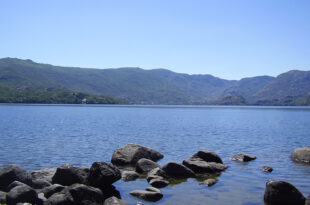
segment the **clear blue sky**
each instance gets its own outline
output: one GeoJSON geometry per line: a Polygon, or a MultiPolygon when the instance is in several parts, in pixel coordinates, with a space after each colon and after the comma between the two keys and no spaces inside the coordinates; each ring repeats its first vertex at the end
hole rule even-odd
{"type": "Polygon", "coordinates": [[[229,79],[236,79],[264,74],[274,76],[292,69],[310,70],[310,0],[212,0],[111,0],[107,1],[99,0],[52,0],[48,1],[38,0],[2,0],[0,4],[0,58],[7,57],[14,57],[57,65],[102,68],[133,66],[146,69],[159,68],[165,68],[177,72],[196,74],[211,74],[218,77],[229,79]]]}

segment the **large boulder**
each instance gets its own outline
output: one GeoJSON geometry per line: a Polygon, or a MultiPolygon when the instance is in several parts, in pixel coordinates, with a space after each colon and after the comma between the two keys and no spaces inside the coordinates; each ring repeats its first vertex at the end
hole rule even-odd
{"type": "Polygon", "coordinates": [[[74,200],[70,193],[67,191],[63,191],[61,192],[55,193],[47,199],[44,203],[44,205],[75,205],[74,200]]]}
{"type": "Polygon", "coordinates": [[[170,162],[166,164],[162,167],[162,169],[169,177],[174,178],[186,178],[195,177],[195,173],[190,169],[179,163],[175,162],[170,162]]]}
{"type": "Polygon", "coordinates": [[[42,193],[43,193],[46,198],[48,198],[54,194],[55,193],[61,192],[61,191],[65,189],[65,187],[61,185],[57,184],[53,184],[53,185],[46,187],[45,187],[39,191],[42,193]]]}
{"type": "Polygon", "coordinates": [[[299,190],[289,183],[284,181],[267,181],[264,196],[264,200],[267,204],[272,205],[279,205],[277,204],[285,205],[289,205],[293,204],[296,205],[304,205],[306,200],[299,190]]]}
{"type": "Polygon", "coordinates": [[[193,155],[193,158],[199,158],[206,162],[210,162],[221,163],[221,164],[223,163],[222,160],[215,152],[207,150],[201,150],[199,151],[193,155]]]}
{"type": "Polygon", "coordinates": [[[127,203],[123,200],[116,198],[118,197],[111,196],[113,197],[110,197],[105,200],[103,205],[127,205],[127,203]]]}
{"type": "Polygon", "coordinates": [[[19,181],[28,185],[31,180],[31,177],[29,173],[23,168],[17,165],[9,165],[3,168],[0,168],[0,190],[5,191],[6,191],[8,185],[12,183],[14,181],[19,181]]]}
{"type": "Polygon", "coordinates": [[[296,162],[300,162],[310,164],[310,146],[308,146],[304,147],[298,148],[293,151],[291,155],[291,159],[296,162]]]}
{"type": "Polygon", "coordinates": [[[89,170],[87,167],[83,167],[73,166],[69,164],[65,164],[57,168],[56,172],[52,178],[52,183],[55,184],[60,184],[66,186],[73,185],[71,184],[78,183],[85,184],[89,174],[89,170]]]}
{"type": "Polygon", "coordinates": [[[153,188],[148,188],[145,190],[135,190],[130,192],[131,195],[140,199],[147,201],[155,202],[159,200],[163,197],[163,195],[160,190],[153,188]]]}
{"type": "Polygon", "coordinates": [[[42,188],[50,186],[51,184],[50,182],[43,179],[32,179],[29,185],[34,188],[37,189],[42,189],[42,188]]]}
{"type": "Polygon", "coordinates": [[[113,165],[105,162],[94,162],[91,167],[90,170],[88,180],[87,180],[89,185],[95,187],[102,189],[102,190],[109,186],[121,178],[121,173],[119,169],[113,165]]]}
{"type": "Polygon", "coordinates": [[[45,169],[39,170],[31,172],[31,176],[32,180],[44,180],[49,182],[52,183],[52,178],[55,174],[56,173],[56,169],[54,168],[47,168],[45,169]]]}
{"type": "Polygon", "coordinates": [[[256,159],[256,156],[247,154],[239,153],[231,157],[231,160],[236,161],[246,162],[251,161],[256,159]]]}
{"type": "Polygon", "coordinates": [[[111,162],[116,165],[130,165],[134,166],[137,162],[140,159],[144,158],[149,159],[153,161],[158,161],[158,160],[163,158],[164,156],[156,150],[139,145],[135,144],[128,144],[115,150],[112,157],[111,162]]]}
{"type": "Polygon", "coordinates": [[[139,176],[135,171],[123,171],[121,174],[122,180],[126,182],[128,181],[132,181],[136,180],[139,176]]]}
{"type": "Polygon", "coordinates": [[[223,171],[228,168],[227,166],[221,163],[209,162],[207,162],[199,158],[197,158],[193,157],[183,161],[183,164],[187,167],[189,168],[196,173],[217,173],[223,171]]]}
{"type": "Polygon", "coordinates": [[[114,196],[115,197],[119,198],[120,199],[121,197],[120,192],[114,187],[116,186],[110,185],[108,186],[103,189],[101,189],[103,193],[104,197],[104,199],[106,199],[114,196]]]}
{"type": "Polygon", "coordinates": [[[69,192],[73,198],[74,202],[74,204],[81,205],[86,205],[90,204],[95,205],[102,205],[104,199],[102,191],[100,189],[88,186],[81,184],[73,184],[67,188],[69,192]]]}
{"type": "Polygon", "coordinates": [[[160,167],[157,163],[153,161],[148,159],[143,158],[139,160],[138,161],[136,164],[136,172],[143,174],[145,174],[149,172],[150,171],[155,168],[160,167]]]}
{"type": "Polygon", "coordinates": [[[28,185],[25,184],[23,185],[16,186],[9,191],[6,195],[6,204],[9,205],[14,205],[20,202],[27,202],[33,204],[43,204],[43,203],[38,197],[38,195],[36,191],[28,185]]]}

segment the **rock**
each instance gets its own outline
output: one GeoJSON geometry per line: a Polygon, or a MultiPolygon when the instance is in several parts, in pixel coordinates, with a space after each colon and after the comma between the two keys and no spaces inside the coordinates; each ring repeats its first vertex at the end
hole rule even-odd
{"type": "Polygon", "coordinates": [[[102,189],[109,186],[121,178],[121,173],[119,169],[113,165],[105,162],[94,162],[91,167],[90,170],[88,180],[88,184],[91,186],[96,187],[102,189]]]}
{"type": "Polygon", "coordinates": [[[218,179],[208,179],[204,181],[203,180],[203,184],[207,185],[208,187],[212,186],[218,182],[218,179]]]}
{"type": "Polygon", "coordinates": [[[46,168],[48,169],[44,169],[31,172],[31,176],[32,180],[38,180],[36,179],[43,180],[47,181],[51,183],[52,183],[52,178],[55,174],[56,173],[56,169],[52,168],[46,168]]]}
{"type": "Polygon", "coordinates": [[[7,188],[8,193],[11,189],[12,189],[17,186],[20,186],[27,185],[23,183],[18,181],[15,181],[11,183],[7,188]]]}
{"type": "Polygon", "coordinates": [[[48,198],[55,193],[61,192],[65,187],[61,185],[57,184],[53,184],[53,185],[46,187],[45,186],[42,190],[41,188],[41,191],[44,195],[47,199],[48,198]]]}
{"type": "Polygon", "coordinates": [[[238,161],[246,162],[251,161],[256,159],[256,156],[252,155],[245,154],[239,153],[235,155],[231,158],[231,160],[238,161]]]}
{"type": "Polygon", "coordinates": [[[75,204],[73,198],[70,194],[69,192],[59,192],[54,194],[50,197],[44,202],[44,205],[73,205],[75,204]]]}
{"type": "Polygon", "coordinates": [[[152,186],[158,188],[162,188],[167,186],[168,184],[169,186],[169,181],[163,179],[157,178],[155,178],[151,180],[150,179],[149,184],[152,186]]]}
{"type": "Polygon", "coordinates": [[[89,174],[89,169],[86,167],[81,167],[73,166],[69,164],[65,164],[57,168],[55,175],[52,178],[52,183],[55,184],[60,184],[66,186],[73,185],[71,184],[78,183],[85,184],[88,176],[89,174]]]}
{"type": "Polygon", "coordinates": [[[121,174],[122,180],[125,181],[132,181],[136,180],[139,176],[136,172],[132,171],[123,171],[121,174]]]}
{"type": "Polygon", "coordinates": [[[196,173],[217,173],[223,171],[228,168],[227,166],[221,163],[209,162],[203,161],[203,160],[199,158],[192,157],[188,159],[183,161],[183,164],[187,167],[189,168],[196,173]]]}
{"type": "Polygon", "coordinates": [[[43,202],[38,198],[38,194],[37,193],[34,189],[29,186],[24,184],[25,185],[20,185],[13,188],[6,194],[6,204],[9,205],[14,205],[20,202],[27,202],[33,204],[43,204],[43,202]]]}
{"type": "Polygon", "coordinates": [[[110,197],[114,196],[120,199],[121,197],[120,193],[113,185],[109,185],[111,186],[106,187],[103,189],[101,189],[103,193],[104,197],[104,199],[110,198],[110,197]]]}
{"type": "Polygon", "coordinates": [[[154,161],[158,161],[158,160],[163,158],[164,156],[156,150],[139,145],[135,144],[128,144],[115,150],[112,157],[111,162],[116,165],[135,165],[139,159],[145,158],[154,161]]]}
{"type": "Polygon", "coordinates": [[[127,203],[123,200],[117,198],[113,196],[105,200],[103,205],[127,205],[127,203]]]}
{"type": "Polygon", "coordinates": [[[2,204],[6,202],[6,192],[4,192],[0,191],[0,204],[2,204]]]}
{"type": "Polygon", "coordinates": [[[147,181],[149,182],[153,179],[157,178],[158,179],[163,179],[168,178],[168,177],[165,171],[163,170],[159,167],[158,167],[156,168],[155,168],[148,172],[147,177],[147,181]]]}
{"type": "Polygon", "coordinates": [[[305,198],[294,186],[287,182],[283,181],[267,181],[264,196],[264,200],[267,204],[272,205],[277,205],[279,204],[284,205],[288,205],[292,204],[297,205],[304,205],[306,200],[305,198]]]}
{"type": "Polygon", "coordinates": [[[47,187],[51,185],[51,183],[43,179],[36,179],[32,180],[30,184],[31,186],[32,187],[36,189],[41,189],[45,187],[47,187]]]}
{"type": "Polygon", "coordinates": [[[199,151],[195,154],[192,156],[195,158],[201,158],[203,161],[208,162],[212,162],[219,163],[223,164],[222,159],[214,152],[207,150],[201,150],[199,151]]]}
{"type": "Polygon", "coordinates": [[[19,181],[23,183],[27,184],[30,182],[31,178],[30,174],[23,168],[17,165],[9,165],[3,168],[0,168],[0,190],[5,191],[8,185],[12,183],[14,181],[19,181]]]}
{"type": "Polygon", "coordinates": [[[149,172],[150,171],[155,168],[160,167],[157,163],[153,161],[148,159],[143,158],[139,160],[138,161],[136,164],[136,172],[143,174],[145,174],[149,172]]]}
{"type": "Polygon", "coordinates": [[[136,190],[135,190],[130,192],[131,195],[140,199],[147,201],[155,202],[159,200],[163,197],[163,194],[159,192],[152,191],[136,190]]]}
{"type": "Polygon", "coordinates": [[[300,162],[310,164],[310,146],[308,146],[304,147],[298,148],[293,151],[291,155],[291,159],[296,162],[300,162]]]}
{"type": "Polygon", "coordinates": [[[161,190],[153,187],[147,187],[146,190],[147,191],[157,192],[162,193],[161,190]]]}
{"type": "Polygon", "coordinates": [[[38,199],[42,201],[44,203],[47,199],[44,194],[45,193],[38,193],[38,199]]]}
{"type": "Polygon", "coordinates": [[[273,168],[269,166],[265,166],[261,167],[261,170],[265,172],[272,172],[273,170],[273,168]]]}
{"type": "Polygon", "coordinates": [[[73,198],[74,202],[74,204],[81,205],[86,205],[90,204],[95,205],[102,205],[104,197],[102,192],[100,189],[88,186],[81,184],[73,184],[67,188],[69,192],[73,198]]]}
{"type": "Polygon", "coordinates": [[[162,169],[164,170],[167,175],[173,178],[184,178],[195,177],[195,173],[190,169],[179,163],[175,162],[170,162],[165,165],[164,165],[162,169]]]}

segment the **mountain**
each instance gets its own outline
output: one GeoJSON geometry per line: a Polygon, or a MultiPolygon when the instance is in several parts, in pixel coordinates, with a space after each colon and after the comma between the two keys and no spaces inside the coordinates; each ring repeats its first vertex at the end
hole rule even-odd
{"type": "Polygon", "coordinates": [[[261,76],[249,78],[245,78],[238,81],[234,80],[227,80],[215,77],[211,75],[192,75],[177,73],[164,69],[142,70],[144,69],[133,67],[129,67],[114,69],[103,69],[83,68],[65,67],[36,63],[30,60],[23,60],[15,58],[4,58],[0,60],[0,86],[5,86],[13,88],[19,88],[24,86],[46,88],[57,88],[96,95],[103,95],[121,99],[132,103],[143,104],[240,104],[254,104],[259,101],[262,102],[272,102],[276,99],[281,99],[289,96],[293,97],[310,95],[310,71],[291,71],[280,75],[275,78],[268,76],[261,76]]]}

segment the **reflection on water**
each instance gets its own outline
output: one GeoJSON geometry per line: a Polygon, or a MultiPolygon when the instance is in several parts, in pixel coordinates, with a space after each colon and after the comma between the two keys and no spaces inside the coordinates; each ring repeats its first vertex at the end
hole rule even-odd
{"type": "MultiPolygon", "coordinates": [[[[200,183],[210,176],[201,176],[196,179],[189,179],[185,182],[176,181],[170,186],[161,189],[165,197],[157,203],[142,202],[146,204],[239,204],[250,205],[263,204],[263,196],[266,180],[284,180],[294,184],[306,197],[310,192],[310,166],[293,163],[289,157],[294,148],[309,145],[310,129],[310,109],[306,107],[276,107],[200,106],[109,106],[96,106],[80,105],[76,106],[58,105],[0,105],[0,166],[13,163],[22,165],[29,170],[34,170],[49,167],[55,167],[65,163],[89,166],[95,161],[110,161],[112,154],[115,149],[128,143],[135,143],[145,145],[158,150],[166,156],[158,164],[163,165],[169,161],[176,161],[181,162],[199,150],[204,149],[215,151],[230,168],[217,177],[220,181],[210,188],[200,183]],[[249,153],[257,156],[256,160],[246,163],[231,161],[230,157],[239,152],[249,153]],[[268,165],[274,168],[273,173],[265,173],[259,169],[264,165],[268,165]]],[[[145,179],[139,179],[133,182],[118,181],[114,184],[129,204],[136,204],[139,200],[130,196],[129,192],[135,189],[144,189],[149,186],[145,179]]]]}

